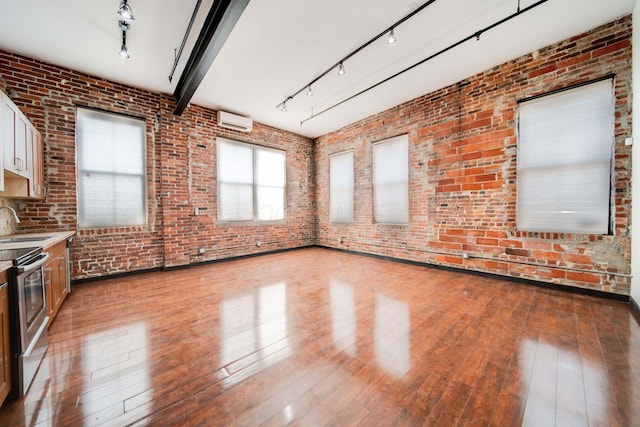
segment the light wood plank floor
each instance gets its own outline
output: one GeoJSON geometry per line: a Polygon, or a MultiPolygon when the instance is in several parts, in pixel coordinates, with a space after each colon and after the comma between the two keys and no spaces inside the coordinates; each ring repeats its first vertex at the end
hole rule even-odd
{"type": "Polygon", "coordinates": [[[231,425],[246,426],[315,425],[542,426],[640,426],[640,329],[627,304],[522,285],[496,279],[421,267],[316,248],[306,249],[168,272],[159,272],[76,286],[50,330],[50,347],[27,397],[0,408],[0,426],[36,425],[231,425]]]}

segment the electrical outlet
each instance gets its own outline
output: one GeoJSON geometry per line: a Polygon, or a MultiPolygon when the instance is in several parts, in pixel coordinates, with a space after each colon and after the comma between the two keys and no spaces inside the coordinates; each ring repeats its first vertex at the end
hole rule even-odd
{"type": "Polygon", "coordinates": [[[205,249],[203,248],[199,248],[198,250],[198,254],[203,254],[205,253],[205,249]]]}
{"type": "Polygon", "coordinates": [[[257,243],[256,241],[256,246],[259,247],[263,244],[259,241],[257,243]]]}
{"type": "Polygon", "coordinates": [[[199,216],[200,214],[200,209],[199,207],[195,207],[194,210],[194,214],[195,216],[199,216]]]}

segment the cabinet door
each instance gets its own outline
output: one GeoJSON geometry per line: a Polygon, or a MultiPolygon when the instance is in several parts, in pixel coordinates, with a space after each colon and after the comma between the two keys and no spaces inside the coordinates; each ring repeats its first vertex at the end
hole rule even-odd
{"type": "Polygon", "coordinates": [[[0,91],[0,191],[4,191],[4,148],[6,136],[5,137],[4,114],[4,97],[5,97],[4,93],[0,91]]]}
{"type": "Polygon", "coordinates": [[[68,294],[67,287],[68,264],[65,250],[57,257],[57,263],[56,261],[58,272],[57,278],[58,292],[58,310],[68,294]]]}
{"type": "Polygon", "coordinates": [[[3,128],[4,169],[15,174],[26,177],[27,171],[27,156],[29,141],[31,136],[28,130],[30,125],[28,121],[15,104],[5,95],[3,95],[3,128]]]}
{"type": "Polygon", "coordinates": [[[0,406],[10,392],[11,385],[11,381],[10,377],[11,373],[11,359],[9,333],[9,308],[8,293],[7,276],[6,271],[0,274],[0,406]]]}
{"type": "Polygon", "coordinates": [[[50,260],[45,265],[44,271],[45,275],[45,291],[46,307],[47,315],[50,319],[48,326],[49,328],[52,323],[55,313],[55,302],[57,298],[55,295],[55,286],[53,286],[54,280],[54,274],[55,270],[50,260]]]}
{"type": "Polygon", "coordinates": [[[29,180],[29,197],[35,199],[42,199],[44,196],[44,150],[42,136],[33,126],[30,126],[30,131],[32,136],[29,166],[30,175],[29,180]]]}

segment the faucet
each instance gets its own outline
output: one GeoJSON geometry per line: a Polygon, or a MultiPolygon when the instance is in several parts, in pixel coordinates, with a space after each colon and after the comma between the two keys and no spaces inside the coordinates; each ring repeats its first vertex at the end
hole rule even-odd
{"type": "Polygon", "coordinates": [[[14,208],[13,208],[9,206],[0,206],[0,209],[9,209],[12,213],[14,217],[16,224],[20,223],[20,220],[14,208]]]}

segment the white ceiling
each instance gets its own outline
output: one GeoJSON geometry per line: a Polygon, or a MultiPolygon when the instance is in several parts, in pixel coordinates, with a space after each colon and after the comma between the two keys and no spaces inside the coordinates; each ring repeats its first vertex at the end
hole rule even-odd
{"type": "MultiPolygon", "coordinates": [[[[482,35],[479,41],[472,40],[366,93],[300,125],[302,120],[378,82],[516,11],[519,0],[438,0],[395,29],[398,43],[389,47],[383,37],[344,63],[347,74],[339,78],[334,70],[313,86],[314,96],[310,97],[303,92],[288,103],[288,113],[277,110],[277,105],[356,48],[422,4],[427,0],[251,0],[192,100],[195,104],[249,116],[255,121],[311,137],[319,136],[403,102],[453,83],[507,61],[631,13],[636,0],[551,0],[503,25],[482,35]]],[[[121,40],[116,11],[121,0],[0,0],[0,48],[108,79],[157,92],[173,93],[203,19],[214,0],[203,0],[199,15],[172,83],[168,79],[176,50],[179,46],[197,0],[128,0],[136,18],[126,39],[132,58],[125,61],[118,56],[121,40]]],[[[536,0],[520,0],[521,9],[533,4],[536,0]]]]}

